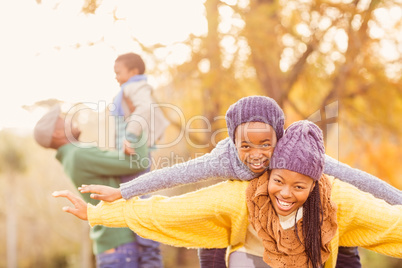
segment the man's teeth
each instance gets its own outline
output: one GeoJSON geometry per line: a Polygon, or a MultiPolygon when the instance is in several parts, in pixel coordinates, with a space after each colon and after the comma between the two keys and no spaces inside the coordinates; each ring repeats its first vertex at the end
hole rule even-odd
{"type": "Polygon", "coordinates": [[[284,202],[278,199],[279,204],[284,207],[287,207],[292,205],[293,203],[284,202]]]}

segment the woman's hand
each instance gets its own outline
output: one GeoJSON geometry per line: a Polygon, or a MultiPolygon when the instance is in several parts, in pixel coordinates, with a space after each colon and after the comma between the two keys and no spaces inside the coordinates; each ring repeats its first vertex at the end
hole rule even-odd
{"type": "Polygon", "coordinates": [[[85,201],[79,197],[67,190],[62,190],[64,191],[56,191],[51,194],[55,197],[64,197],[70,200],[70,201],[74,206],[74,208],[70,207],[67,206],[63,207],[63,211],[70,213],[83,220],[88,220],[87,215],[87,205],[85,201]]]}
{"type": "Polygon", "coordinates": [[[101,200],[109,202],[113,202],[114,201],[122,198],[121,192],[119,188],[114,188],[109,186],[99,185],[83,185],[77,189],[82,193],[91,193],[90,197],[97,200],[101,200]]]}

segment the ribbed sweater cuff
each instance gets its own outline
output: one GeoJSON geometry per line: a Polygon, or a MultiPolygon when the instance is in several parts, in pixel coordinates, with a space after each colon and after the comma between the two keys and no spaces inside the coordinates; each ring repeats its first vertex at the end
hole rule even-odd
{"type": "Polygon", "coordinates": [[[97,205],[95,206],[88,204],[87,211],[88,221],[91,227],[98,225],[103,225],[109,227],[128,227],[125,220],[124,211],[126,200],[120,199],[110,203],[102,201],[97,205]]]}

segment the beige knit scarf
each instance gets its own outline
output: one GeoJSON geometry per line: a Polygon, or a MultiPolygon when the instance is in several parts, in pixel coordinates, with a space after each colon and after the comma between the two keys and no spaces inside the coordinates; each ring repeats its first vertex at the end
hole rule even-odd
{"type": "MultiPolygon", "coordinates": [[[[262,176],[251,181],[246,191],[247,202],[250,223],[256,231],[258,235],[263,241],[264,250],[263,259],[269,266],[277,268],[304,267],[312,267],[305,253],[304,240],[302,233],[303,218],[297,222],[298,234],[302,243],[299,242],[294,227],[289,229],[283,230],[278,217],[271,203],[268,193],[268,185],[269,175],[267,171],[262,176]]],[[[324,174],[319,181],[320,189],[320,193],[323,211],[323,224],[321,228],[322,234],[322,242],[321,255],[323,264],[329,257],[330,253],[329,244],[336,234],[337,228],[336,212],[337,208],[335,203],[330,200],[331,190],[332,186],[328,178],[324,174]]]]}

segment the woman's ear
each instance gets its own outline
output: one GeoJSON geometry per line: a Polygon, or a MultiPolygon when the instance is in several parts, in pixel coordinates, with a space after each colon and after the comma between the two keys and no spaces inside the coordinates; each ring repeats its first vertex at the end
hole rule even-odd
{"type": "Polygon", "coordinates": [[[317,181],[314,181],[310,190],[310,194],[313,190],[315,186],[316,188],[317,181]]]}

